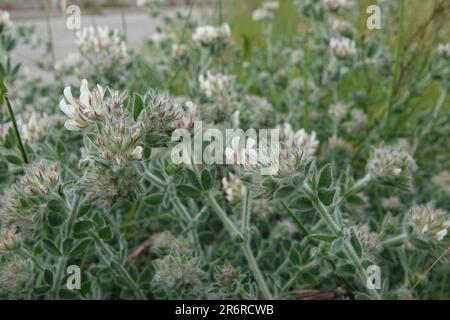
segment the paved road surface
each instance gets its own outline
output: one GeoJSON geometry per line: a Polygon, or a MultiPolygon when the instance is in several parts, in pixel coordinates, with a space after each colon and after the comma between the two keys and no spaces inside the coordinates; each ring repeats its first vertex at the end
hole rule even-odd
{"type": "MultiPolygon", "coordinates": [[[[100,15],[95,16],[91,15],[82,15],[81,20],[81,27],[87,26],[92,24],[101,25],[106,25],[117,28],[122,31],[126,25],[126,34],[129,47],[135,47],[150,37],[158,23],[159,18],[150,18],[146,12],[132,11],[127,11],[123,17],[120,11],[111,11],[100,15]]],[[[63,58],[68,54],[77,50],[74,44],[74,30],[70,30],[66,28],[66,17],[53,17],[51,20],[51,27],[53,36],[55,57],[58,60],[63,58]]],[[[23,45],[19,45],[16,50],[12,60],[15,62],[20,62],[25,66],[29,67],[34,70],[36,62],[39,60],[39,52],[31,50],[29,46],[23,45]]],[[[14,12],[12,12],[12,19],[17,24],[26,24],[30,23],[36,26],[37,33],[39,37],[45,40],[47,39],[47,27],[45,19],[41,18],[23,19],[14,19],[14,12]]],[[[196,20],[201,14],[205,12],[205,9],[194,9],[192,16],[196,20]]],[[[179,8],[175,9],[164,9],[170,14],[175,14],[179,8]]],[[[188,10],[187,7],[180,10],[188,10]]],[[[44,73],[44,78],[48,78],[44,73]]]]}

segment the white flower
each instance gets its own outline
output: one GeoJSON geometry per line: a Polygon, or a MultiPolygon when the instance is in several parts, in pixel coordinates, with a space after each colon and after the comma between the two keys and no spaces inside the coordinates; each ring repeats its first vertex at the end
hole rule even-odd
{"type": "Polygon", "coordinates": [[[351,33],[352,31],[352,24],[347,21],[341,20],[335,20],[333,23],[332,29],[337,33],[344,35],[347,35],[351,33]]]}
{"type": "Polygon", "coordinates": [[[150,39],[154,44],[159,45],[160,45],[164,43],[169,42],[175,39],[175,35],[173,33],[155,32],[151,35],[150,39]]]}
{"type": "Polygon", "coordinates": [[[338,10],[342,8],[347,8],[352,6],[353,4],[354,3],[350,0],[322,0],[323,4],[329,9],[334,11],[338,10]]]}
{"type": "Polygon", "coordinates": [[[442,43],[438,45],[437,50],[438,55],[445,58],[450,58],[450,42],[445,44],[442,43]]]}
{"type": "Polygon", "coordinates": [[[303,60],[304,56],[304,52],[302,50],[298,49],[297,50],[293,50],[290,55],[290,63],[293,64],[297,64],[301,62],[303,60]]]}
{"type": "Polygon", "coordinates": [[[274,18],[274,11],[276,11],[279,7],[279,3],[276,1],[267,1],[263,3],[261,7],[253,11],[252,15],[252,19],[253,21],[257,21],[270,20],[274,18]]]}
{"type": "Polygon", "coordinates": [[[240,178],[231,173],[229,173],[229,178],[224,177],[222,180],[222,184],[225,191],[227,200],[231,203],[234,203],[239,201],[242,200],[245,195],[246,191],[246,187],[245,186],[240,178]]]}
{"type": "Polygon", "coordinates": [[[205,46],[211,46],[217,44],[221,42],[223,43],[227,43],[231,37],[231,30],[228,24],[224,23],[222,26],[216,27],[208,25],[202,26],[197,27],[192,37],[193,41],[205,46]]]}
{"type": "Polygon", "coordinates": [[[19,247],[20,245],[20,236],[18,235],[15,227],[7,228],[4,226],[2,229],[0,241],[0,252],[2,251],[6,251],[13,250],[19,247]]]}
{"type": "Polygon", "coordinates": [[[205,76],[200,74],[199,78],[200,88],[206,96],[210,98],[225,92],[231,87],[234,77],[217,73],[219,74],[212,74],[209,70],[205,76]]]}
{"type": "Polygon", "coordinates": [[[288,123],[284,123],[283,128],[283,136],[286,138],[285,143],[288,148],[295,147],[300,150],[304,153],[308,155],[313,155],[317,150],[319,142],[316,138],[316,134],[313,130],[309,135],[303,128],[296,132],[293,131],[292,126],[288,123]]]}
{"type": "Polygon", "coordinates": [[[335,56],[340,59],[344,59],[351,58],[355,56],[357,52],[356,48],[355,43],[354,41],[348,38],[331,38],[330,43],[330,47],[332,50],[335,56]]]}
{"type": "Polygon", "coordinates": [[[179,128],[190,129],[194,126],[194,123],[196,119],[197,113],[197,105],[191,101],[187,101],[185,104],[187,111],[183,112],[183,116],[178,120],[178,126],[179,128]]]}
{"type": "Polygon", "coordinates": [[[450,226],[450,221],[443,210],[439,209],[435,209],[431,203],[424,205],[418,205],[414,206],[411,210],[411,220],[421,235],[428,237],[437,241],[441,241],[448,234],[448,230],[447,230],[450,226]]]}
{"type": "Polygon", "coordinates": [[[130,159],[133,160],[138,160],[142,158],[142,156],[143,148],[141,146],[137,146],[131,151],[130,152],[130,159]]]}
{"type": "Polygon", "coordinates": [[[28,120],[28,122],[22,125],[21,130],[22,135],[25,140],[36,140],[41,138],[47,132],[50,120],[46,115],[40,115],[34,111],[32,111],[31,115],[28,120]]]}
{"type": "Polygon", "coordinates": [[[129,57],[126,44],[121,37],[118,29],[111,29],[107,26],[88,26],[77,32],[76,35],[75,44],[83,54],[89,56],[95,63],[108,64],[112,63],[111,58],[127,62],[129,57]]]}
{"type": "Polygon", "coordinates": [[[6,30],[10,30],[13,26],[13,24],[10,19],[10,16],[8,11],[0,10],[0,26],[4,26],[2,27],[6,30]]]}
{"type": "Polygon", "coordinates": [[[348,105],[342,102],[337,102],[335,103],[330,105],[328,113],[330,116],[331,117],[338,120],[343,118],[347,113],[348,109],[348,105]]]}
{"type": "Polygon", "coordinates": [[[260,21],[267,20],[271,18],[271,15],[269,11],[264,9],[265,8],[258,8],[252,12],[252,20],[257,22],[260,21]]]}
{"type": "Polygon", "coordinates": [[[186,46],[182,44],[178,44],[174,43],[171,48],[171,52],[173,57],[178,58],[182,58],[186,56],[187,52],[187,48],[186,46]]]}
{"type": "Polygon", "coordinates": [[[71,87],[69,86],[64,89],[64,94],[65,98],[60,101],[60,108],[70,119],[65,122],[66,129],[73,131],[79,131],[87,127],[96,120],[104,116],[105,112],[104,99],[105,91],[99,84],[92,94],[88,88],[88,84],[87,80],[83,79],[80,89],[80,97],[78,102],[73,97],[71,91],[71,87]]]}
{"type": "Polygon", "coordinates": [[[345,125],[347,132],[355,134],[361,132],[367,124],[368,118],[367,114],[362,110],[360,109],[353,109],[351,112],[351,118],[347,123],[346,121],[345,125]]]}
{"type": "Polygon", "coordinates": [[[257,151],[253,148],[256,144],[255,140],[251,138],[247,138],[246,145],[242,148],[240,145],[240,136],[234,136],[231,141],[231,148],[229,147],[226,148],[225,151],[226,158],[233,164],[244,165],[250,165],[257,164],[257,151]]]}
{"type": "Polygon", "coordinates": [[[446,192],[450,193],[450,172],[446,170],[444,170],[439,173],[432,178],[432,181],[435,186],[441,189],[446,191],[446,192]]]}
{"type": "Polygon", "coordinates": [[[328,142],[330,149],[335,150],[340,150],[344,151],[348,154],[351,154],[353,150],[353,146],[347,141],[342,138],[337,136],[338,135],[333,135],[333,136],[329,138],[328,142]]]}
{"type": "Polygon", "coordinates": [[[368,170],[373,178],[381,180],[392,180],[400,182],[398,183],[403,183],[401,178],[406,178],[407,187],[411,187],[412,174],[417,168],[415,161],[406,151],[390,146],[382,146],[377,148],[373,149],[368,165],[368,170]]]}

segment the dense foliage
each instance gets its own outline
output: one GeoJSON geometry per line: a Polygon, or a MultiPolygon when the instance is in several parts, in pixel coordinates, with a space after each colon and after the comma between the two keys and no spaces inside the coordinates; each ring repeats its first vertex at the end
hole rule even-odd
{"type": "MultiPolygon", "coordinates": [[[[412,299],[450,298],[449,266],[450,124],[448,92],[450,88],[450,43],[447,44],[449,1],[426,1],[432,7],[416,29],[411,21],[411,1],[379,1],[384,29],[369,31],[354,13],[365,12],[364,1],[311,0],[287,1],[261,3],[238,14],[224,5],[206,26],[192,18],[196,6],[163,16],[157,29],[140,47],[131,49],[121,31],[104,26],[84,26],[73,38],[78,51],[57,62],[52,59],[52,44],[36,37],[33,28],[13,22],[6,11],[0,11],[0,227],[0,293],[2,298],[29,299],[175,299],[295,299],[412,299]],[[254,153],[239,146],[239,138],[226,141],[225,157],[239,160],[234,164],[175,164],[172,152],[179,141],[172,136],[178,130],[194,135],[195,122],[200,121],[205,129],[280,129],[279,166],[267,175],[260,174],[273,160],[273,153],[251,165],[241,163],[254,153]],[[40,81],[37,75],[11,62],[18,41],[43,52],[39,66],[52,74],[52,82],[40,81]],[[380,290],[367,287],[368,267],[376,265],[381,270],[380,290]],[[295,30],[280,30],[278,26],[293,11],[301,22],[295,30]],[[69,266],[78,266],[81,273],[80,289],[76,288],[69,266]]],[[[164,13],[158,1],[138,1],[152,16],[164,13]]],[[[212,141],[203,141],[203,151],[212,141]]]]}

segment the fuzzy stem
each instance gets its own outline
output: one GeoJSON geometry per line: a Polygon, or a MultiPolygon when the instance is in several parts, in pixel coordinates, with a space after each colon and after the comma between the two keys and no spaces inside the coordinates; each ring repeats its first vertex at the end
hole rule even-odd
{"type": "MultiPolygon", "coordinates": [[[[124,267],[120,262],[116,262],[119,267],[118,271],[119,271],[120,275],[126,280],[128,284],[134,291],[137,297],[141,300],[147,300],[147,298],[145,294],[135,281],[124,267]]],[[[98,245],[109,255],[111,259],[115,260],[115,256],[113,253],[107,246],[96,234],[92,233],[92,236],[98,245]]],[[[104,263],[108,263],[108,259],[105,259],[104,263]]]]}
{"type": "Polygon", "coordinates": [[[28,164],[29,162],[19,131],[15,117],[9,98],[6,96],[5,98],[7,106],[13,125],[14,129],[19,145],[19,146],[24,162],[28,164]]]}
{"type": "Polygon", "coordinates": [[[252,272],[265,299],[271,300],[273,298],[268,288],[268,286],[258,266],[255,258],[251,250],[250,245],[250,241],[249,237],[242,234],[228,217],[227,215],[217,202],[213,195],[212,195],[210,191],[207,194],[207,199],[210,205],[219,217],[227,230],[233,235],[237,235],[240,241],[239,242],[241,248],[252,272]]]}
{"type": "Polygon", "coordinates": [[[402,233],[402,234],[389,238],[383,241],[382,240],[382,244],[386,246],[387,245],[396,244],[396,243],[404,241],[407,237],[407,235],[406,233],[402,233]]]}
{"type": "Polygon", "coordinates": [[[342,203],[347,197],[351,195],[359,192],[369,184],[372,179],[371,175],[367,173],[364,177],[356,181],[351,188],[344,193],[337,201],[334,205],[336,207],[342,203]]]}
{"type": "Polygon", "coordinates": [[[294,222],[304,234],[306,238],[310,233],[306,227],[288,206],[282,200],[281,204],[283,208],[289,215],[294,222]]]}
{"type": "Polygon", "coordinates": [[[302,273],[309,270],[314,267],[317,266],[318,262],[317,260],[313,260],[306,264],[299,267],[296,272],[294,276],[292,276],[289,280],[283,287],[281,290],[282,293],[287,291],[295,282],[302,273]]]}
{"type": "Polygon", "coordinates": [[[34,264],[40,271],[44,271],[45,269],[37,260],[35,256],[33,255],[28,251],[25,248],[21,247],[22,248],[18,249],[17,253],[26,259],[28,259],[28,258],[32,260],[34,264]]]}
{"type": "Polygon", "coordinates": [[[241,220],[242,227],[242,231],[244,234],[247,230],[248,231],[250,223],[250,212],[251,203],[250,196],[250,192],[247,188],[244,196],[244,200],[242,210],[242,222],[241,220]]]}
{"type": "MultiPolygon", "coordinates": [[[[357,271],[361,281],[364,283],[366,282],[367,276],[363,266],[361,260],[356,253],[352,245],[347,238],[344,238],[340,227],[336,223],[329,212],[327,208],[313,191],[310,186],[305,183],[304,188],[306,195],[309,197],[317,211],[318,211],[321,217],[326,223],[331,232],[335,235],[342,238],[345,252],[352,262],[357,271]]],[[[375,299],[381,299],[380,295],[374,290],[368,290],[369,294],[375,299]]]]}
{"type": "Polygon", "coordinates": [[[206,197],[208,202],[212,208],[216,213],[224,225],[227,230],[233,235],[238,237],[240,241],[245,240],[244,236],[229,218],[217,201],[211,193],[212,192],[208,192],[206,197]]]}
{"type": "MultiPolygon", "coordinates": [[[[61,283],[63,273],[66,267],[67,262],[68,258],[64,256],[58,259],[58,263],[57,268],[56,275],[52,290],[54,300],[57,299],[61,283]]],[[[75,194],[75,198],[68,221],[63,232],[63,236],[62,240],[63,240],[69,237],[72,231],[72,228],[78,212],[78,208],[80,201],[80,196],[75,194]]]]}
{"type": "Polygon", "coordinates": [[[272,294],[271,294],[266,282],[259,268],[255,258],[251,250],[249,241],[246,241],[242,246],[241,244],[241,248],[246,258],[250,268],[252,271],[258,284],[261,291],[265,299],[271,300],[273,299],[272,294]]]}

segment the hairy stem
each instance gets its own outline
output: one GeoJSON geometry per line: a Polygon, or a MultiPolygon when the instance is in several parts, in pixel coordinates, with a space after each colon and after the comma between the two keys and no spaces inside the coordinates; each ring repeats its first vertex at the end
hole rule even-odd
{"type": "MultiPolygon", "coordinates": [[[[115,261],[118,266],[118,272],[125,280],[128,284],[134,291],[136,295],[136,297],[142,300],[146,300],[147,298],[145,294],[135,281],[124,267],[120,261],[115,261]]],[[[107,254],[108,254],[111,259],[116,260],[115,256],[111,250],[108,247],[96,234],[92,233],[92,236],[101,249],[107,254]]],[[[104,264],[105,263],[110,265],[109,260],[105,258],[104,264]]]]}
{"type": "MultiPolygon", "coordinates": [[[[304,185],[305,192],[312,202],[314,206],[319,213],[321,217],[325,222],[330,230],[334,235],[339,237],[343,240],[343,244],[345,252],[352,262],[357,271],[359,277],[361,281],[365,284],[367,279],[367,276],[361,260],[358,256],[353,246],[347,237],[344,237],[342,230],[343,226],[338,226],[329,212],[326,206],[322,202],[316,194],[310,187],[306,182],[304,185]]],[[[375,299],[379,299],[381,298],[377,291],[373,290],[368,290],[369,295],[371,295],[375,299]]]]}
{"type": "Polygon", "coordinates": [[[406,233],[402,233],[402,234],[389,238],[381,242],[385,246],[399,243],[400,242],[404,242],[407,237],[407,235],[406,233]]]}

